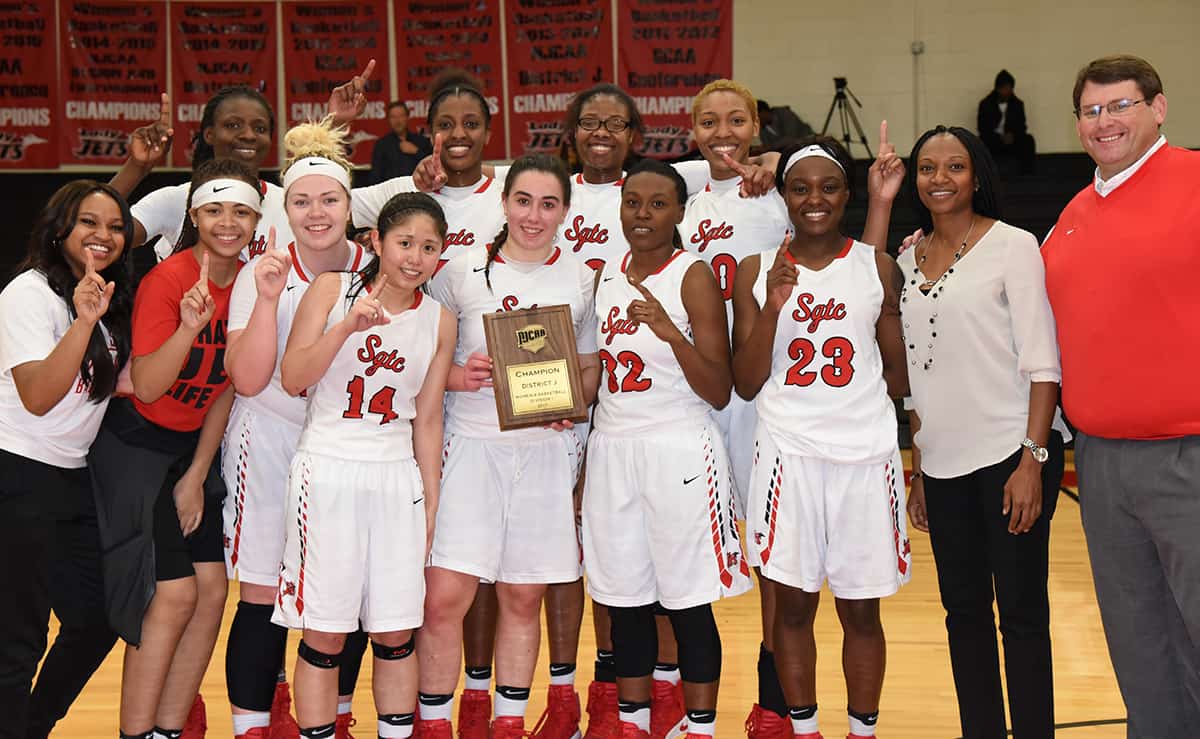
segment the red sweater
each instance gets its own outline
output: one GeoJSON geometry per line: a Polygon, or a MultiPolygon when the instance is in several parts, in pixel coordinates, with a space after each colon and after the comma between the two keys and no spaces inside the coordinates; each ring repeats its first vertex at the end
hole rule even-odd
{"type": "Polygon", "coordinates": [[[1063,404],[1070,421],[1087,434],[1108,438],[1157,439],[1200,434],[1200,385],[1196,384],[1200,361],[1200,153],[1163,145],[1131,178],[1103,199],[1090,184],[1068,204],[1043,247],[1047,289],[1055,317],[1061,355],[1063,404]]]}

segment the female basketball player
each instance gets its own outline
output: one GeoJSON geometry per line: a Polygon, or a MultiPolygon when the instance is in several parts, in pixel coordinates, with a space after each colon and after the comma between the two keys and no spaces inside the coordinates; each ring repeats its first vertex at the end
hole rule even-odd
{"type": "Polygon", "coordinates": [[[583,518],[585,559],[593,598],[608,607],[611,618],[623,737],[650,737],[652,675],[657,654],[656,603],[664,609],[674,629],[684,687],[688,736],[713,736],[721,658],[720,642],[710,603],[722,597],[742,593],[751,587],[736,528],[728,460],[711,413],[728,402],[731,384],[728,341],[722,297],[710,269],[700,259],[683,251],[676,227],[683,217],[687,186],[671,168],[651,160],[636,166],[622,187],[621,225],[631,250],[621,259],[608,262],[597,278],[595,305],[603,376],[589,449],[583,518]]]}
{"type": "MultiPolygon", "coordinates": [[[[297,306],[313,280],[328,271],[358,271],[371,258],[362,247],[345,239],[350,203],[350,164],[342,156],[344,130],[325,122],[298,125],[284,135],[289,158],[283,173],[284,204],[294,242],[268,251],[251,261],[235,282],[230,307],[226,368],[237,393],[226,434],[222,468],[229,492],[224,507],[225,555],[230,574],[236,573],[240,582],[239,604],[229,632],[225,679],[233,709],[234,736],[265,737],[268,725],[275,737],[290,714],[270,712],[286,646],[287,630],[271,622],[283,552],[287,476],[304,421],[305,399],[288,395],[280,383],[279,367],[297,306]]],[[[339,724],[349,722],[349,711],[339,713],[339,724]]]]}
{"type": "Polygon", "coordinates": [[[0,693],[9,710],[10,732],[18,736],[47,736],[116,641],[104,617],[104,597],[95,504],[85,459],[130,353],[130,317],[132,306],[127,246],[133,235],[128,207],[113,188],[88,180],[75,180],[55,193],[38,216],[20,272],[0,293],[0,449],[0,541],[4,544],[2,589],[9,601],[4,616],[6,670],[0,693]],[[44,650],[51,606],[61,624],[56,643],[37,672],[44,650]],[[39,680],[30,695],[35,672],[39,680]]]}
{"type": "Polygon", "coordinates": [[[406,193],[391,200],[380,213],[380,228],[372,237],[378,257],[359,272],[330,272],[319,277],[300,303],[281,366],[281,384],[292,395],[308,391],[307,415],[289,480],[287,534],[274,620],[303,630],[295,679],[297,711],[301,737],[333,737],[337,702],[337,659],[346,638],[361,622],[371,638],[374,655],[374,691],[380,738],[405,737],[412,733],[417,684],[411,631],[422,624],[424,568],[439,498],[443,394],[456,340],[456,320],[421,289],[437,268],[446,226],[439,207],[427,195],[406,193]]]}
{"type": "Polygon", "coordinates": [[[176,253],[155,267],[140,284],[134,308],[131,374],[135,398],[112,402],[88,459],[96,486],[105,562],[110,620],[127,643],[121,690],[120,728],[123,735],[144,736],[182,730],[216,640],[226,596],[219,507],[225,491],[215,459],[233,398],[223,364],[229,295],[240,264],[237,256],[253,236],[262,202],[255,177],[240,163],[223,159],[197,167],[188,196],[188,217],[176,253]]]}
{"type": "Polygon", "coordinates": [[[873,735],[884,670],[885,641],[879,618],[879,599],[895,592],[910,577],[910,558],[903,518],[904,484],[891,397],[904,395],[907,385],[898,311],[900,274],[893,260],[873,247],[843,236],[839,228],[851,195],[852,159],[837,142],[822,136],[783,153],[777,181],[796,235],[777,249],[743,259],[735,279],[734,376],[737,393],[748,400],[757,397],[758,419],[747,518],[750,557],[777,592],[774,616],[775,660],[796,737],[817,738],[813,621],[822,584],[828,578],[845,635],[843,662],[847,681],[851,739],[873,735]]]}
{"type": "Polygon", "coordinates": [[[923,134],[912,150],[908,178],[916,214],[927,237],[898,259],[905,278],[901,301],[912,391],[913,479],[908,508],[914,527],[930,533],[944,608],[963,737],[1000,737],[1007,733],[993,610],[993,591],[999,607],[1013,736],[1050,738],[1055,733],[1047,584],[1050,527],[1063,471],[1063,440],[1071,438],[1056,410],[1060,372],[1054,321],[1046,294],[1043,265],[1035,236],[1001,221],[994,162],[979,137],[965,129],[938,127],[923,134]]]}
{"type": "Polygon", "coordinates": [[[520,736],[540,637],[540,602],[548,583],[576,581],[580,571],[571,495],[583,447],[569,422],[550,428],[500,432],[490,385],[491,365],[484,346],[482,314],[540,305],[568,304],[572,310],[586,398],[593,396],[599,372],[591,329],[591,269],[555,247],[555,236],[570,202],[570,184],[559,160],[542,155],[518,158],[507,176],[503,193],[507,223],[487,249],[469,251],[450,261],[433,282],[433,296],[458,315],[460,332],[456,360],[449,382],[443,494],[427,582],[426,623],[420,634],[421,708],[419,736],[450,736],[451,694],[456,684],[463,619],[481,578],[495,581],[498,598],[496,719],[492,724],[493,737],[520,736]]]}

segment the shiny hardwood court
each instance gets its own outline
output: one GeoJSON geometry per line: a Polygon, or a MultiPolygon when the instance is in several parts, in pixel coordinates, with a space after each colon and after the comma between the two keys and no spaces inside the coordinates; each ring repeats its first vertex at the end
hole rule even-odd
{"type": "MultiPolygon", "coordinates": [[[[1063,494],[1052,526],[1050,584],[1058,735],[1064,739],[1115,739],[1125,736],[1124,711],[1107,654],[1092,583],[1077,502],[1063,494]]],[[[883,619],[888,638],[888,669],[881,709],[879,736],[885,739],[949,739],[959,736],[958,718],[936,578],[927,534],[911,531],[914,569],[913,582],[883,604],[883,619]]],[[[726,739],[745,736],[741,726],[757,695],[755,670],[759,641],[758,602],[756,592],[717,604],[716,612],[724,643],[723,685],[718,709],[717,736],[726,739]]],[[[122,646],[117,646],[54,736],[107,739],[116,735],[122,646]]],[[[819,692],[823,734],[829,739],[846,736],[845,693],[840,671],[840,630],[828,592],[817,620],[819,692]]],[[[225,638],[221,637],[202,689],[208,708],[210,738],[232,736],[224,679],[225,638]]],[[[372,699],[370,659],[364,666],[355,700],[355,712],[361,724],[354,732],[360,739],[376,736],[372,699]]],[[[585,698],[594,652],[590,614],[585,617],[580,655],[578,688],[585,698]]],[[[544,705],[547,670],[544,644],[526,724],[532,728],[544,705]]],[[[226,626],[236,606],[236,586],[232,586],[226,612],[226,626]]],[[[289,649],[289,666],[295,660],[295,635],[289,649]]]]}

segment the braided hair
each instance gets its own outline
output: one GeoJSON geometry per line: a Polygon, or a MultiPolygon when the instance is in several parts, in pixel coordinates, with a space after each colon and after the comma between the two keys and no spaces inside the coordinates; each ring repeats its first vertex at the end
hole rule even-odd
{"type": "Polygon", "coordinates": [[[83,200],[94,193],[102,193],[113,199],[119,207],[123,224],[121,253],[119,258],[99,273],[106,281],[114,282],[115,288],[108,309],[100,322],[107,331],[117,354],[115,364],[99,323],[94,327],[80,365],[80,376],[87,387],[89,401],[98,402],[110,396],[116,388],[118,371],[128,361],[131,350],[131,319],[133,303],[131,256],[133,249],[133,218],[125,199],[108,184],[85,179],[68,182],[54,194],[43,208],[36,221],[28,243],[27,254],[18,271],[37,270],[44,275],[51,290],[63,299],[72,320],[76,317],[73,294],[78,282],[63,252],[63,243],[75,228],[83,200]]]}
{"type": "Polygon", "coordinates": [[[450,97],[456,97],[465,95],[475,97],[479,102],[484,120],[485,128],[490,128],[492,114],[487,100],[482,91],[483,85],[477,78],[462,69],[452,68],[444,71],[437,76],[430,85],[431,94],[426,119],[431,129],[441,103],[450,97]]]}
{"type": "MultiPolygon", "coordinates": [[[[563,208],[569,209],[572,189],[569,176],[560,158],[544,153],[522,155],[514,161],[507,174],[502,192],[502,198],[507,199],[517,178],[525,172],[540,172],[553,175],[559,182],[563,191],[563,208]]],[[[503,245],[507,241],[509,231],[507,220],[497,235],[487,247],[487,259],[485,263],[484,274],[486,286],[491,290],[490,270],[503,245]]]]}
{"type": "Polygon", "coordinates": [[[267,113],[271,135],[274,136],[276,122],[273,109],[263,94],[257,89],[247,86],[242,85],[222,88],[208,100],[203,110],[201,123],[192,138],[192,164],[193,168],[213,159],[216,155],[212,146],[204,140],[204,132],[215,125],[215,113],[222,103],[230,99],[243,98],[259,103],[267,113]]]}

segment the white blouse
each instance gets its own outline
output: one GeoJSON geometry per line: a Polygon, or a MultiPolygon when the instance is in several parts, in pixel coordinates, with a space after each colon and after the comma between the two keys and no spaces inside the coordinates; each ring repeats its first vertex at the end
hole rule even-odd
{"type": "MultiPolygon", "coordinates": [[[[954,271],[926,296],[917,288],[926,278],[916,270],[914,249],[909,249],[897,259],[904,277],[901,307],[911,392],[904,407],[917,410],[922,425],[914,440],[921,453],[922,472],[937,478],[955,478],[1001,461],[1018,451],[1026,435],[1031,382],[1062,382],[1053,314],[1046,294],[1043,263],[1036,238],[1030,233],[999,221],[953,267],[954,271]]],[[[1058,411],[1051,426],[1069,440],[1070,436],[1058,411]]]]}

